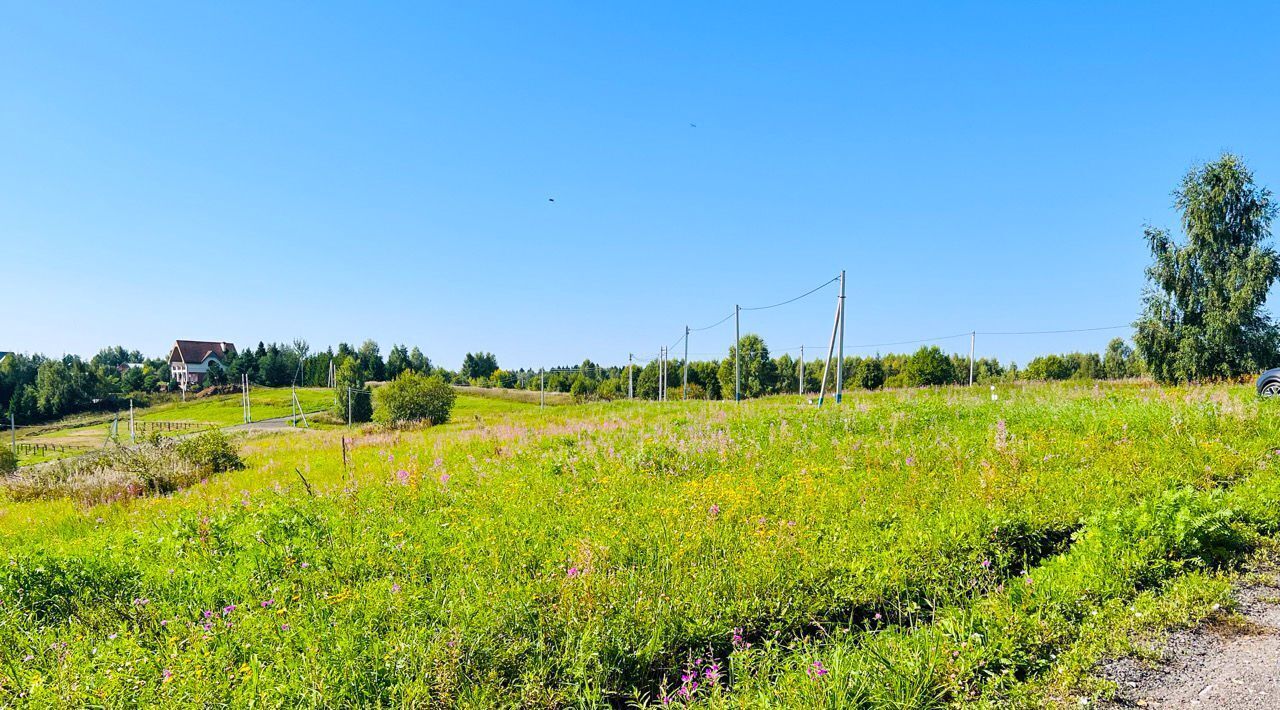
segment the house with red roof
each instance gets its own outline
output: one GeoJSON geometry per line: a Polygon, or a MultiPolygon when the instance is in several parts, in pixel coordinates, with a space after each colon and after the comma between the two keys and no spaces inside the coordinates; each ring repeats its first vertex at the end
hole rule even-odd
{"type": "Polygon", "coordinates": [[[210,365],[215,362],[221,367],[225,368],[227,359],[235,354],[236,350],[233,343],[218,341],[176,340],[170,354],[169,360],[174,381],[184,390],[190,385],[202,383],[208,373],[210,365]]]}

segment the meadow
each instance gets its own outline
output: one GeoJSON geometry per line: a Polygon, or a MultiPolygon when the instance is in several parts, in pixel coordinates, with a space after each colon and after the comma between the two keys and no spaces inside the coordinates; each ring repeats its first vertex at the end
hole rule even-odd
{"type": "Polygon", "coordinates": [[[1247,386],[1005,385],[994,401],[985,389],[946,388],[849,394],[842,406],[816,409],[791,396],[744,402],[622,402],[549,407],[462,396],[448,425],[419,430],[333,429],[249,437],[242,444],[246,467],[169,494],[85,508],[67,500],[36,500],[0,505],[0,705],[129,705],[473,707],[939,707],[957,704],[1043,706],[1106,697],[1110,689],[1094,672],[1099,660],[1140,650],[1142,638],[1228,610],[1233,576],[1280,531],[1279,404],[1258,400],[1247,386]]]}
{"type": "MultiPolygon", "coordinates": [[[[103,447],[111,431],[114,415],[98,413],[90,416],[79,415],[25,431],[17,438],[19,442],[61,444],[78,449],[73,451],[56,452],[43,456],[24,452],[20,460],[24,466],[103,447]]],[[[135,409],[135,420],[141,422],[179,422],[195,424],[202,428],[228,426],[243,423],[240,394],[192,397],[185,402],[178,400],[135,409]]],[[[291,389],[266,387],[251,390],[252,412],[255,421],[291,416],[292,412],[291,389]]],[[[327,411],[333,404],[333,390],[326,388],[298,388],[297,394],[305,413],[327,411]]],[[[118,436],[128,442],[128,409],[119,413],[118,436]]],[[[159,432],[165,436],[190,433],[190,428],[159,432]]],[[[138,437],[150,432],[155,429],[141,429],[138,437]]]]}

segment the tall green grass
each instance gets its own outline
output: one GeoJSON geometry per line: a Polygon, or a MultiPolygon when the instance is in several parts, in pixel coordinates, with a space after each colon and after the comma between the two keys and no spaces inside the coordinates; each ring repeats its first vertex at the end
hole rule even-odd
{"type": "Polygon", "coordinates": [[[1221,574],[1279,524],[1280,487],[1271,448],[1280,430],[1272,403],[1256,401],[1243,387],[1056,386],[1006,388],[998,401],[963,389],[862,394],[820,411],[787,397],[749,403],[575,405],[546,410],[494,400],[467,414],[461,398],[452,425],[411,433],[364,430],[349,444],[346,468],[338,430],[250,442],[246,468],[168,497],[82,510],[57,501],[10,504],[0,515],[0,692],[12,702],[46,703],[592,707],[625,704],[917,707],[960,702],[1039,702],[1055,694],[1106,692],[1086,672],[1099,653],[1120,648],[1126,610],[1141,606],[1171,624],[1225,599],[1221,574]]]}

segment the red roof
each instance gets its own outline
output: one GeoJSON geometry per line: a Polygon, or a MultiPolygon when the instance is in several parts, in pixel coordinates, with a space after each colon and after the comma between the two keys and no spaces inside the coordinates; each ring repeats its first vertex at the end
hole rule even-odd
{"type": "Polygon", "coordinates": [[[202,363],[211,354],[220,360],[225,360],[227,356],[236,352],[234,344],[220,341],[206,341],[176,340],[170,356],[170,362],[182,362],[190,364],[202,363]]]}

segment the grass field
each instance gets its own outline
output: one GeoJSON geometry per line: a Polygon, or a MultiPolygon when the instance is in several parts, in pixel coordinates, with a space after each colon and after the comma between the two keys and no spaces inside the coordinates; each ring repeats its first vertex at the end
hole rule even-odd
{"type": "MultiPolygon", "coordinates": [[[[189,399],[185,402],[177,401],[135,410],[135,420],[142,422],[182,422],[211,427],[229,426],[243,422],[240,394],[232,394],[189,399]]],[[[79,416],[35,430],[33,434],[17,437],[21,443],[57,443],[84,449],[102,448],[111,430],[113,415],[96,414],[90,417],[79,416]]],[[[284,388],[259,388],[251,391],[254,421],[289,416],[291,412],[291,390],[284,388]]],[[[333,402],[333,390],[326,388],[301,388],[296,391],[304,410],[309,413],[329,409],[333,402]]],[[[123,440],[128,441],[128,409],[121,413],[119,435],[123,440]]],[[[23,466],[58,457],[57,455],[42,457],[26,455],[20,460],[23,466]]],[[[186,429],[162,431],[161,435],[175,435],[190,432],[186,429]]]]}
{"type": "Polygon", "coordinates": [[[507,400],[461,397],[451,424],[422,431],[321,431],[246,440],[247,467],[170,496],[80,510],[66,501],[36,501],[0,506],[0,704],[99,705],[590,707],[642,704],[708,707],[932,707],[959,704],[1034,706],[1107,696],[1108,687],[1090,674],[1099,659],[1130,651],[1132,638],[1203,618],[1228,601],[1232,569],[1280,530],[1279,410],[1244,387],[1165,388],[1106,384],[1013,386],[989,393],[955,388],[858,394],[820,411],[787,397],[744,403],[616,403],[540,408],[507,400]]]}

